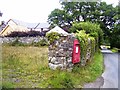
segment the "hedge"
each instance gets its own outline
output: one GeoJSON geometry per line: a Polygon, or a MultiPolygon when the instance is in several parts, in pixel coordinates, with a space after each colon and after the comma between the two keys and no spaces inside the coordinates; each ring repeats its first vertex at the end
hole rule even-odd
{"type": "Polygon", "coordinates": [[[89,36],[94,37],[96,40],[97,42],[99,40],[98,44],[100,45],[103,41],[103,33],[102,29],[101,29],[99,24],[90,22],[79,22],[81,23],[74,22],[71,28],[70,29],[71,32],[76,33],[78,32],[76,31],[79,31],[84,30],[86,34],[89,34],[89,36]]]}
{"type": "Polygon", "coordinates": [[[80,46],[81,50],[80,48],[81,52],[81,56],[80,54],[81,58],[81,65],[83,65],[83,66],[87,64],[85,63],[89,60],[91,60],[96,50],[96,42],[95,38],[90,36],[90,35],[85,33],[85,30],[80,30],[82,31],[77,31],[76,36],[80,43],[80,46]]]}

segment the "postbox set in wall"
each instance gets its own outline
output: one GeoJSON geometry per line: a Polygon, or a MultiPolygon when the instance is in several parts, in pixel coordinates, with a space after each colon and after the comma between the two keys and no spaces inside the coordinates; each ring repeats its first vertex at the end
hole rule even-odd
{"type": "Polygon", "coordinates": [[[73,64],[81,62],[80,61],[80,45],[78,40],[76,38],[73,43],[73,47],[72,58],[72,62],[73,64]]]}

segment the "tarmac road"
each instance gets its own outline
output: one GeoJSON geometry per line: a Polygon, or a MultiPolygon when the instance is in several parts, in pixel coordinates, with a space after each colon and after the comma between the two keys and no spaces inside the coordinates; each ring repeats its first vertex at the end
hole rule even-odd
{"type": "Polygon", "coordinates": [[[102,73],[103,80],[104,78],[104,82],[103,86],[100,87],[103,88],[118,88],[118,61],[119,57],[118,56],[119,54],[117,53],[113,53],[109,50],[103,50],[100,52],[102,52],[104,56],[104,60],[105,70],[103,74],[102,73]]]}
{"type": "Polygon", "coordinates": [[[101,77],[99,77],[96,81],[91,83],[85,84],[83,88],[101,88],[100,90],[102,90],[102,88],[108,88],[110,88],[108,90],[111,88],[111,89],[115,88],[113,89],[117,88],[115,89],[119,88],[119,90],[120,90],[120,85],[118,85],[119,83],[118,82],[119,78],[118,80],[118,75],[120,75],[120,74],[117,74],[120,73],[120,68],[118,66],[118,62],[120,66],[120,60],[117,59],[120,59],[120,52],[119,54],[117,53],[112,53],[110,50],[104,49],[100,51],[103,53],[104,59],[104,64],[105,68],[104,72],[101,77]],[[119,72],[118,71],[119,69],[119,72]]]}

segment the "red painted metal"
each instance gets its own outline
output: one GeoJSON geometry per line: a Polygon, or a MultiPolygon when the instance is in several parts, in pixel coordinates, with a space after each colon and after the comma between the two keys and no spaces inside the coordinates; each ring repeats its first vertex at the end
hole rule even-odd
{"type": "Polygon", "coordinates": [[[73,47],[72,58],[72,62],[73,64],[81,62],[80,61],[80,45],[78,40],[76,38],[73,43],[73,47]]]}

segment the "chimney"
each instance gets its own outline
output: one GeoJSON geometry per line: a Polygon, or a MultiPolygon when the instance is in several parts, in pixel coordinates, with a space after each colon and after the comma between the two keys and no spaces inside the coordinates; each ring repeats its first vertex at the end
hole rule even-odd
{"type": "Polygon", "coordinates": [[[43,32],[43,28],[41,28],[41,32],[43,32]]]}
{"type": "Polygon", "coordinates": [[[0,10],[0,14],[1,18],[2,16],[3,12],[2,14],[0,10]]]}

